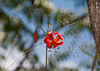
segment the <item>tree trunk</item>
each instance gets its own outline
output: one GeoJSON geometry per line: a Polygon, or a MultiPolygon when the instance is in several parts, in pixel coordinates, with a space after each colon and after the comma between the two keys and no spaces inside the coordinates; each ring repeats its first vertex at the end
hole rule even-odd
{"type": "Polygon", "coordinates": [[[88,7],[90,19],[92,31],[93,33],[96,46],[97,51],[99,51],[100,53],[100,0],[87,0],[88,7]]]}
{"type": "Polygon", "coordinates": [[[96,50],[93,63],[92,66],[91,71],[93,71],[96,60],[98,54],[99,56],[100,52],[100,0],[87,0],[88,8],[90,19],[92,31],[93,33],[96,46],[96,50]]]}

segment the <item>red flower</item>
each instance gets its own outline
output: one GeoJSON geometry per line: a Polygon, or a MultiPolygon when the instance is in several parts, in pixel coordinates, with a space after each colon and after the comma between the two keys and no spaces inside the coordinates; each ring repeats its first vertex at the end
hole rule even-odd
{"type": "Polygon", "coordinates": [[[44,41],[47,45],[45,46],[48,47],[50,49],[51,49],[53,44],[53,48],[58,47],[58,46],[63,44],[64,39],[62,38],[60,34],[57,33],[59,32],[55,32],[54,35],[58,34],[56,38],[54,40],[52,33],[52,31],[50,31],[49,33],[48,31],[48,36],[45,37],[44,41]],[[62,42],[59,42],[59,41],[61,38],[62,42]]]}

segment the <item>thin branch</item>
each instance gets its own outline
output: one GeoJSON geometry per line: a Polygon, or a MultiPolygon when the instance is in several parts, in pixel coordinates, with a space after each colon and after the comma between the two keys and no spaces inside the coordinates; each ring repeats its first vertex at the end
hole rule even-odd
{"type": "Polygon", "coordinates": [[[93,71],[96,61],[97,57],[97,50],[96,50],[93,62],[92,66],[91,71],[93,71]]]}

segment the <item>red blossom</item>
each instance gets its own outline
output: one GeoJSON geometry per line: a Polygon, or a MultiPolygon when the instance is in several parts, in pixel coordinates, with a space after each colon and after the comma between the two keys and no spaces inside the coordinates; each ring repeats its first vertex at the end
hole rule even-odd
{"type": "Polygon", "coordinates": [[[47,44],[46,47],[48,47],[50,49],[52,48],[52,45],[53,45],[53,48],[58,47],[58,46],[63,44],[64,39],[61,36],[58,32],[55,32],[54,35],[57,35],[57,37],[55,39],[53,38],[52,31],[48,32],[48,36],[45,36],[44,42],[47,44]],[[61,38],[62,42],[59,42],[61,38]],[[57,34],[58,34],[58,35],[57,34]]]}

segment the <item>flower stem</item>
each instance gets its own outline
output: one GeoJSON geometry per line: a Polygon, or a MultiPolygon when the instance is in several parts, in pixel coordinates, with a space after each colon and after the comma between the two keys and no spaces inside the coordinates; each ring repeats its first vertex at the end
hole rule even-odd
{"type": "MultiPolygon", "coordinates": [[[[46,49],[46,64],[45,71],[47,71],[47,46],[46,49]]],[[[37,26],[36,29],[37,31],[37,27],[38,28],[42,29],[42,30],[45,34],[47,37],[47,34],[40,26],[37,26]]],[[[48,33],[49,24],[48,22],[48,26],[47,31],[48,33]]]]}
{"type": "Polygon", "coordinates": [[[54,29],[54,25],[53,24],[49,24],[53,26],[53,30],[54,29]]]}
{"type": "Polygon", "coordinates": [[[37,31],[37,27],[38,28],[42,29],[42,30],[45,34],[47,33],[39,26],[37,26],[36,29],[37,31]]]}
{"type": "Polygon", "coordinates": [[[46,66],[45,71],[47,71],[47,46],[46,49],[46,66]]]}
{"type": "MultiPolygon", "coordinates": [[[[48,21],[47,33],[48,33],[49,26],[49,22],[48,21]]],[[[47,34],[46,35],[47,37],[47,34]]]]}
{"type": "MultiPolygon", "coordinates": [[[[46,49],[46,66],[45,71],[47,71],[47,46],[46,49]]],[[[48,21],[48,25],[47,32],[48,34],[49,23],[48,21]]],[[[46,35],[47,37],[47,34],[46,35]]]]}
{"type": "MultiPolygon", "coordinates": [[[[47,71],[47,46],[46,49],[46,66],[45,71],[47,71]]],[[[54,29],[54,25],[52,24],[48,24],[50,23],[48,22],[47,32],[48,34],[48,30],[50,26],[51,25],[53,25],[53,29],[54,29]]],[[[46,35],[47,37],[47,34],[46,35]]]]}
{"type": "Polygon", "coordinates": [[[48,24],[47,33],[49,28],[51,25],[53,26],[53,29],[52,29],[54,32],[54,26],[55,25],[51,24],[50,25],[48,21],[48,24]]]}

